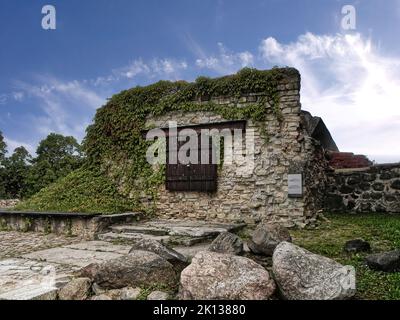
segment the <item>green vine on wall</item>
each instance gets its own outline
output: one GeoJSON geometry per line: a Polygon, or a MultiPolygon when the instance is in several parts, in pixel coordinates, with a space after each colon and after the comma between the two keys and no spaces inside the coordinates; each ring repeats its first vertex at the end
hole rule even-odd
{"type": "MultiPolygon", "coordinates": [[[[193,83],[182,81],[173,82],[163,81],[144,87],[136,87],[113,96],[106,105],[99,109],[95,116],[94,123],[87,128],[87,135],[84,141],[84,148],[88,158],[88,166],[100,168],[109,175],[111,171],[114,179],[124,179],[124,183],[133,184],[140,184],[140,188],[155,196],[158,185],[163,182],[164,176],[153,170],[146,160],[145,155],[148,145],[142,136],[142,132],[145,128],[146,118],[150,116],[158,116],[173,111],[211,111],[228,120],[249,119],[256,123],[264,122],[268,113],[274,114],[278,120],[282,121],[282,115],[279,104],[278,86],[285,77],[297,76],[299,71],[289,68],[276,68],[267,71],[245,68],[234,75],[213,79],[205,77],[200,77],[193,83]],[[236,108],[229,104],[225,105],[213,103],[210,98],[223,97],[233,97],[237,99],[250,94],[259,94],[263,97],[256,103],[246,105],[240,108],[236,108]],[[118,166],[122,170],[115,170],[118,166]]],[[[139,193],[134,196],[139,197],[139,193]]]]}
{"type": "MultiPolygon", "coordinates": [[[[135,87],[115,95],[101,108],[97,110],[93,124],[88,127],[84,145],[87,160],[84,166],[42,190],[18,206],[18,210],[115,213],[133,210],[139,210],[149,213],[153,211],[160,186],[165,180],[163,165],[154,169],[146,160],[146,151],[152,143],[145,140],[142,136],[148,117],[161,115],[174,111],[184,112],[199,111],[209,111],[219,115],[228,120],[252,120],[260,129],[260,134],[267,143],[268,137],[265,121],[268,115],[274,115],[278,121],[282,121],[283,117],[280,107],[278,86],[294,80],[298,80],[300,76],[297,70],[290,68],[275,68],[267,72],[246,68],[234,75],[215,79],[200,77],[193,83],[182,81],[173,82],[163,81],[144,87],[135,87]],[[252,94],[257,94],[258,98],[256,102],[250,103],[244,98],[252,94]],[[217,97],[228,101],[227,105],[213,102],[217,97]]],[[[51,226],[47,220],[44,224],[44,232],[51,232],[51,226]]]]}

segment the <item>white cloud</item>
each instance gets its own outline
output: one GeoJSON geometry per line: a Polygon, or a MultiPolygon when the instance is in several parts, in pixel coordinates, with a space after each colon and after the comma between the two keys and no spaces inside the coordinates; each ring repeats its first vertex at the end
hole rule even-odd
{"type": "Polygon", "coordinates": [[[0,105],[2,105],[6,104],[7,100],[7,95],[5,94],[0,94],[0,105]]]}
{"type": "Polygon", "coordinates": [[[19,91],[18,92],[14,92],[12,93],[14,100],[19,101],[19,102],[23,101],[24,97],[25,96],[23,92],[19,91]]]}
{"type": "Polygon", "coordinates": [[[188,64],[184,60],[166,59],[160,59],[156,58],[148,62],[145,62],[141,59],[137,59],[127,65],[127,66],[120,68],[114,70],[113,73],[116,77],[116,79],[124,78],[128,79],[132,79],[138,76],[143,76],[147,78],[162,77],[169,79],[177,79],[180,75],[180,73],[188,68],[188,64]]]}
{"type": "Polygon", "coordinates": [[[364,38],[359,34],[315,35],[310,32],[299,37],[295,43],[282,44],[273,38],[268,38],[262,41],[260,48],[261,55],[266,62],[273,64],[288,65],[298,68],[302,75],[302,100],[303,108],[323,117],[339,146],[344,151],[350,151],[366,154],[380,162],[393,161],[400,161],[400,150],[398,143],[400,136],[400,59],[389,57],[381,53],[373,44],[373,40],[364,38]]]}
{"type": "Polygon", "coordinates": [[[200,56],[196,61],[196,65],[201,68],[205,68],[210,69],[219,73],[224,74],[233,73],[244,67],[248,66],[252,66],[254,63],[254,58],[253,54],[248,51],[241,52],[235,53],[227,49],[222,43],[218,43],[218,54],[216,55],[207,56],[202,50],[197,49],[197,51],[200,56]]]}
{"type": "Polygon", "coordinates": [[[246,66],[253,66],[259,68],[268,68],[276,64],[295,67],[302,73],[302,103],[304,109],[322,117],[331,131],[341,150],[365,154],[381,162],[400,161],[400,150],[398,146],[400,139],[400,58],[394,58],[380,52],[372,40],[359,34],[316,35],[311,33],[307,33],[298,37],[296,41],[284,44],[271,37],[262,41],[259,47],[258,55],[249,51],[233,52],[219,42],[217,53],[210,55],[187,34],[185,38],[186,44],[195,56],[195,61],[188,64],[185,60],[156,58],[151,60],[136,59],[122,68],[114,69],[107,75],[93,79],[78,81],[62,81],[53,77],[39,77],[33,85],[20,82],[13,94],[0,95],[0,103],[6,103],[8,98],[28,100],[30,98],[38,99],[31,104],[41,107],[42,114],[32,113],[32,126],[42,137],[50,132],[58,132],[82,138],[86,127],[91,121],[94,109],[100,107],[115,88],[134,80],[138,82],[143,79],[155,80],[160,78],[173,80],[190,77],[194,67],[211,70],[220,74],[230,74],[246,66]]]}
{"type": "Polygon", "coordinates": [[[155,74],[161,75],[165,74],[168,75],[172,75],[177,73],[181,70],[185,70],[188,67],[186,62],[184,61],[176,61],[168,59],[154,59],[151,64],[152,70],[155,74]]]}
{"type": "Polygon", "coordinates": [[[7,137],[4,137],[4,139],[7,145],[8,155],[11,155],[14,151],[17,148],[21,146],[25,147],[30,154],[33,155],[35,154],[36,150],[32,145],[27,143],[11,139],[7,137]]]}
{"type": "MultiPolygon", "coordinates": [[[[84,132],[93,115],[93,111],[105,103],[106,99],[98,93],[78,81],[70,81],[64,82],[53,77],[48,77],[41,76],[36,79],[40,84],[33,85],[28,83],[20,82],[17,83],[18,88],[27,96],[37,100],[34,104],[40,110],[32,111],[30,117],[33,126],[28,129],[36,131],[41,137],[45,136],[51,132],[61,133],[65,135],[73,135],[79,139],[83,138],[84,132]]],[[[28,109],[27,114],[31,113],[28,109]]]]}
{"type": "Polygon", "coordinates": [[[113,72],[118,76],[124,77],[130,79],[131,79],[140,74],[150,74],[150,70],[149,66],[145,63],[144,63],[142,59],[137,59],[132,62],[128,65],[119,69],[117,69],[113,72]]]}
{"type": "MultiPolygon", "coordinates": [[[[13,84],[16,90],[8,94],[0,95],[0,104],[4,104],[10,99],[20,102],[24,101],[27,106],[32,106],[22,115],[14,114],[19,118],[30,124],[24,128],[24,133],[29,141],[42,139],[52,132],[73,136],[80,140],[84,137],[86,127],[91,123],[95,109],[99,108],[106,102],[106,98],[117,91],[116,87],[125,86],[127,81],[139,77],[143,77],[147,79],[154,79],[159,78],[175,80],[179,77],[181,72],[188,68],[188,64],[183,60],[155,58],[147,62],[138,59],[124,67],[112,70],[109,75],[83,80],[64,81],[50,75],[38,75],[31,82],[17,81],[13,84]]],[[[8,138],[12,149],[20,145],[29,145],[8,138]]],[[[4,123],[4,119],[0,118],[0,121],[4,123]]]]}
{"type": "Polygon", "coordinates": [[[94,86],[95,87],[104,86],[108,86],[114,82],[119,80],[118,77],[117,77],[113,75],[110,75],[106,76],[100,76],[94,79],[84,80],[81,82],[84,84],[89,84],[94,86]]]}

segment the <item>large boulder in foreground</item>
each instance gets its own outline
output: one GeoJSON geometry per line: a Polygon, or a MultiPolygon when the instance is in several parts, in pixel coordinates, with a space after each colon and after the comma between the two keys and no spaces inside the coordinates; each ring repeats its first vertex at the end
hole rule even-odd
{"type": "Polygon", "coordinates": [[[190,265],[181,272],[179,298],[185,300],[265,300],[271,297],[275,290],[275,283],[271,278],[267,270],[253,261],[247,258],[228,254],[224,254],[207,251],[201,251],[195,255],[190,265]]]}
{"type": "Polygon", "coordinates": [[[352,298],[355,294],[355,273],[353,268],[348,266],[344,266],[328,258],[314,254],[302,248],[287,242],[282,242],[277,247],[273,255],[273,273],[278,286],[283,297],[290,300],[332,300],[352,298]]]}
{"type": "Polygon", "coordinates": [[[259,254],[268,256],[272,256],[274,251],[278,244],[284,241],[288,242],[292,241],[290,234],[287,228],[277,224],[272,224],[260,223],[256,228],[252,234],[252,238],[248,241],[248,245],[251,251],[255,254],[259,254]]]}
{"type": "Polygon", "coordinates": [[[146,251],[132,251],[130,254],[98,264],[92,264],[84,268],[80,271],[80,275],[89,278],[96,283],[102,288],[107,289],[120,289],[128,286],[135,287],[157,285],[173,286],[177,284],[178,278],[173,266],[166,260],[154,253],[146,251]]]}
{"type": "Polygon", "coordinates": [[[223,232],[212,242],[209,248],[210,251],[221,253],[240,255],[243,253],[244,247],[242,240],[236,235],[229,232],[223,232]]]}
{"type": "Polygon", "coordinates": [[[368,266],[372,269],[378,271],[389,272],[400,272],[400,250],[396,250],[392,251],[380,253],[368,255],[366,258],[366,262],[368,266]]]}

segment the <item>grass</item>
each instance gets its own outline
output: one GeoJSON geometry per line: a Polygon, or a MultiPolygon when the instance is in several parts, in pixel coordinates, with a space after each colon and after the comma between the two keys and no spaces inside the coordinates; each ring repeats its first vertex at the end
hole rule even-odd
{"type": "Polygon", "coordinates": [[[167,293],[168,293],[169,297],[170,298],[176,295],[178,288],[174,288],[166,286],[166,285],[155,284],[150,286],[145,287],[141,287],[141,291],[138,297],[137,296],[137,300],[147,300],[148,297],[152,292],[157,291],[161,291],[167,293]]]}
{"type": "Polygon", "coordinates": [[[356,270],[357,292],[356,299],[367,300],[400,300],[400,273],[387,273],[372,271],[365,265],[364,261],[365,257],[369,253],[350,254],[343,252],[343,247],[346,241],[354,239],[362,239],[368,241],[371,245],[373,253],[397,249],[400,249],[400,216],[393,216],[381,214],[347,215],[332,214],[325,216],[328,220],[315,229],[305,230],[295,230],[291,231],[294,243],[315,253],[329,257],[343,264],[355,266],[356,270]]]}
{"type": "Polygon", "coordinates": [[[22,211],[27,210],[42,212],[65,212],[98,213],[109,214],[133,211],[134,207],[134,202],[120,194],[117,187],[105,176],[99,173],[86,169],[81,168],[73,172],[40,191],[30,198],[18,204],[14,209],[22,211]]]}

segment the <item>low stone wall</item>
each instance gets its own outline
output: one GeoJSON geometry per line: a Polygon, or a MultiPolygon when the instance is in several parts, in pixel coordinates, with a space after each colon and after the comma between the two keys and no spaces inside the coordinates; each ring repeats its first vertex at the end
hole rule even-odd
{"type": "Polygon", "coordinates": [[[364,213],[375,212],[400,213],[400,163],[392,164],[376,165],[368,168],[360,169],[345,169],[335,170],[329,177],[330,182],[327,188],[325,202],[325,210],[332,212],[353,212],[364,213]]]}
{"type": "Polygon", "coordinates": [[[5,209],[7,209],[15,207],[20,201],[21,200],[15,199],[0,199],[0,208],[5,209]]]}
{"type": "Polygon", "coordinates": [[[111,215],[72,213],[48,213],[26,212],[22,212],[0,211],[0,230],[27,232],[31,231],[34,232],[51,233],[70,236],[78,236],[92,241],[96,236],[96,234],[105,230],[112,224],[117,223],[127,223],[135,221],[141,217],[136,213],[130,213],[111,215]]]}

